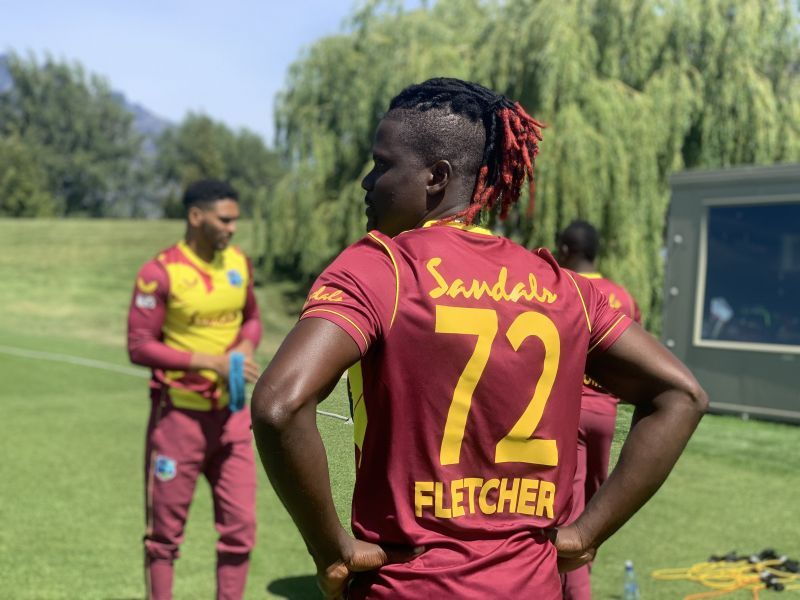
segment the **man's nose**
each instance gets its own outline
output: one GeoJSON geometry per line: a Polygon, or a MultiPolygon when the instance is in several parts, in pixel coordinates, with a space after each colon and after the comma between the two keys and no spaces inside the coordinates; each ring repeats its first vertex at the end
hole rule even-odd
{"type": "Polygon", "coordinates": [[[372,173],[371,171],[362,179],[361,183],[361,187],[366,191],[371,191],[372,187],[372,173]]]}

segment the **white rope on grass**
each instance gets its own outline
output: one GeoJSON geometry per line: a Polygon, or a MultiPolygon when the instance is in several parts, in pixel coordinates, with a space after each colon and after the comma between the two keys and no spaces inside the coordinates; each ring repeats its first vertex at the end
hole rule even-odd
{"type": "MultiPolygon", "coordinates": [[[[93,359],[63,354],[24,349],[0,344],[0,353],[13,356],[75,365],[128,375],[140,378],[150,378],[150,371],[144,368],[130,367],[93,359]]],[[[334,413],[317,409],[317,414],[343,421],[347,424],[352,424],[351,418],[334,413]]]]}
{"type": "Polygon", "coordinates": [[[71,364],[81,366],[129,375],[142,378],[149,378],[150,374],[146,369],[140,368],[123,366],[103,361],[68,355],[17,348],[0,344],[0,353],[26,358],[71,364]]]}
{"type": "Polygon", "coordinates": [[[317,414],[337,419],[342,421],[348,424],[352,424],[351,418],[347,417],[334,413],[324,411],[317,409],[317,414]]]}

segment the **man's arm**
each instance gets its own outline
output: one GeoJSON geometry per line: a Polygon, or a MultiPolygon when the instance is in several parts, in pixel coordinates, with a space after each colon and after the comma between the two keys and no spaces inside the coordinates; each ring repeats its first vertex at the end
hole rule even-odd
{"type": "Polygon", "coordinates": [[[316,423],[316,407],[328,394],[339,380],[344,370],[360,359],[360,353],[354,341],[337,326],[323,319],[302,319],[290,333],[257,383],[252,400],[253,429],[259,453],[273,487],[293,518],[318,566],[328,566],[341,556],[341,538],[348,536],[339,521],[332,499],[326,454],[316,423]]]}
{"type": "Polygon", "coordinates": [[[595,549],[618,529],[655,493],[667,477],[707,408],[708,400],[706,394],[686,367],[657,341],[636,324],[632,324],[606,352],[590,357],[587,367],[588,374],[615,395],[636,406],[630,431],[624,444],[616,467],[573,524],[559,529],[556,541],[560,570],[567,571],[584,564],[593,557],[595,549]]]}
{"type": "Polygon", "coordinates": [[[249,275],[245,303],[243,310],[243,320],[237,340],[236,349],[243,352],[250,357],[258,346],[262,335],[262,326],[260,317],[260,313],[256,299],[254,289],[253,270],[249,259],[247,265],[249,275]]]}
{"type": "Polygon", "coordinates": [[[307,318],[301,320],[288,335],[272,361],[257,383],[251,403],[254,435],[261,459],[272,485],[300,531],[317,566],[319,585],[327,598],[339,598],[350,572],[377,568],[387,561],[387,553],[378,546],[352,538],[341,525],[332,498],[326,453],[316,423],[316,407],[334,388],[344,371],[360,359],[359,348],[349,335],[333,323],[321,318],[307,318]]]}
{"type": "Polygon", "coordinates": [[[246,380],[250,382],[256,381],[260,374],[260,369],[253,359],[255,351],[261,339],[262,333],[262,327],[259,310],[254,291],[253,273],[251,263],[247,260],[249,279],[247,288],[245,305],[243,309],[243,321],[236,341],[229,351],[243,353],[245,357],[244,370],[246,380]]]}

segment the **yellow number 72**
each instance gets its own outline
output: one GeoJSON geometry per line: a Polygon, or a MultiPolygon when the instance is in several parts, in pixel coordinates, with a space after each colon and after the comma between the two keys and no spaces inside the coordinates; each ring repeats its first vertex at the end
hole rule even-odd
{"type": "MultiPolygon", "coordinates": [[[[542,374],[536,383],[532,398],[521,416],[506,436],[496,444],[495,462],[521,462],[552,466],[558,465],[558,452],[555,439],[534,439],[533,435],[539,423],[553,387],[560,359],[560,337],[554,323],[542,313],[531,311],[518,315],[506,332],[506,337],[514,350],[518,351],[524,340],[530,336],[536,336],[543,342],[545,353],[542,374]]],[[[440,452],[441,465],[457,464],[460,459],[460,452],[473,395],[489,359],[493,343],[498,331],[498,317],[496,311],[489,309],[456,307],[437,305],[435,331],[444,334],[477,335],[477,341],[473,352],[457,382],[449,409],[444,429],[440,452]]]]}

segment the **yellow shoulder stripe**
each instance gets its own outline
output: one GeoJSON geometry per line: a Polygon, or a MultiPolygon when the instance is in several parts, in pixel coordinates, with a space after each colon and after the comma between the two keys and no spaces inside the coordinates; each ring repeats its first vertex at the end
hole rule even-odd
{"type": "Polygon", "coordinates": [[[625,315],[622,315],[611,325],[595,344],[594,344],[588,349],[587,354],[591,352],[606,338],[609,334],[625,317],[625,315]]]}
{"type": "Polygon", "coordinates": [[[399,270],[398,265],[389,247],[380,239],[370,232],[367,236],[384,248],[390,259],[394,268],[396,289],[394,307],[390,322],[390,329],[393,324],[397,313],[399,301],[400,285],[399,278],[399,270]]]}
{"type": "Polygon", "coordinates": [[[369,343],[367,338],[362,329],[352,320],[346,316],[336,311],[330,309],[322,308],[313,308],[303,312],[301,318],[312,313],[321,312],[333,314],[343,319],[352,325],[360,334],[364,341],[365,347],[369,347],[369,343]]]}
{"type": "Polygon", "coordinates": [[[591,333],[592,327],[590,320],[588,311],[583,296],[579,287],[577,283],[569,272],[565,270],[564,272],[569,276],[575,286],[581,301],[589,332],[591,333]]]}

